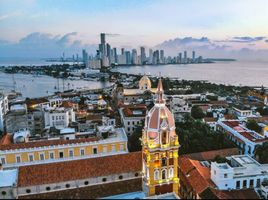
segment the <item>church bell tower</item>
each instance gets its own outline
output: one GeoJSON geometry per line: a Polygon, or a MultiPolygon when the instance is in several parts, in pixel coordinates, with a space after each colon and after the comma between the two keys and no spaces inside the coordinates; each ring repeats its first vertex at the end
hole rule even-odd
{"type": "Polygon", "coordinates": [[[179,185],[178,172],[178,150],[179,146],[178,137],[175,131],[175,123],[173,114],[170,111],[165,104],[164,93],[161,78],[158,83],[155,104],[153,108],[147,113],[145,120],[145,126],[143,130],[142,141],[142,161],[143,165],[142,169],[143,175],[143,191],[145,192],[146,196],[150,196],[174,192],[178,194],[179,185]]]}

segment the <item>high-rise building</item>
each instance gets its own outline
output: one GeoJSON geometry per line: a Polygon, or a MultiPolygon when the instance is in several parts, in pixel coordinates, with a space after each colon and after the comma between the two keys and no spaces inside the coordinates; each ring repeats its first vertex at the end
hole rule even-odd
{"type": "Polygon", "coordinates": [[[106,42],[105,37],[105,33],[101,33],[101,44],[105,44],[106,42]]]}
{"type": "Polygon", "coordinates": [[[184,63],[187,63],[187,51],[184,51],[184,59],[183,57],[184,63]]]}
{"type": "MultiPolygon", "coordinates": [[[[88,63],[88,54],[84,48],[82,51],[82,55],[83,63],[86,64],[88,63]]],[[[74,61],[74,57],[73,55],[73,59],[74,61]]]]}
{"type": "Polygon", "coordinates": [[[121,55],[124,55],[125,53],[125,49],[123,48],[121,48],[121,55]]]}
{"type": "Polygon", "coordinates": [[[178,63],[180,63],[181,65],[182,61],[182,53],[179,53],[178,59],[178,63]]]}
{"type": "Polygon", "coordinates": [[[131,55],[130,51],[126,51],[125,54],[126,60],[126,64],[129,65],[131,64],[131,55]]]}
{"type": "Polygon", "coordinates": [[[106,47],[107,54],[106,54],[108,58],[110,64],[111,62],[111,48],[110,43],[109,45],[107,42],[106,47]]]}
{"type": "Polygon", "coordinates": [[[160,63],[163,64],[165,63],[164,52],[164,50],[160,50],[160,63]]]}
{"type": "Polygon", "coordinates": [[[144,64],[146,63],[146,57],[145,48],[143,47],[140,48],[141,52],[141,63],[144,64]]]}
{"type": "Polygon", "coordinates": [[[178,194],[179,187],[178,168],[178,150],[179,146],[178,137],[175,131],[175,123],[173,114],[170,111],[165,105],[164,92],[161,79],[160,78],[158,85],[156,94],[157,96],[154,107],[149,111],[145,119],[145,125],[143,130],[142,141],[142,170],[143,178],[143,190],[146,196],[152,196],[161,194],[174,192],[174,193],[178,194]]]}
{"type": "Polygon", "coordinates": [[[114,59],[115,63],[118,63],[118,59],[117,50],[116,48],[113,48],[114,59]]]}
{"type": "Polygon", "coordinates": [[[157,50],[153,52],[153,64],[159,64],[160,61],[159,50],[157,50]]]}
{"type": "Polygon", "coordinates": [[[131,59],[132,64],[137,65],[138,64],[138,60],[137,51],[138,50],[134,49],[132,51],[132,61],[131,59]]]}
{"type": "Polygon", "coordinates": [[[153,50],[151,49],[149,49],[149,64],[152,64],[153,62],[153,50]]]}
{"type": "Polygon", "coordinates": [[[195,62],[195,51],[192,51],[192,61],[195,62]]]}

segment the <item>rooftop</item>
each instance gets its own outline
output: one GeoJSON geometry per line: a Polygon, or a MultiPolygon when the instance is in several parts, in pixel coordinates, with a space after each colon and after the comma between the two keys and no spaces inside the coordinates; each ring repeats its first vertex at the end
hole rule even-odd
{"type": "Polygon", "coordinates": [[[241,124],[241,121],[237,120],[225,120],[227,121],[223,121],[219,122],[219,124],[223,123],[225,125],[229,127],[238,134],[242,137],[247,139],[253,142],[261,142],[268,141],[268,139],[254,131],[250,130],[241,124]]]}
{"type": "Polygon", "coordinates": [[[125,117],[144,117],[146,116],[147,108],[145,105],[125,105],[122,109],[122,113],[124,116],[125,117]]]}
{"type": "Polygon", "coordinates": [[[129,172],[140,172],[142,164],[141,152],[134,152],[136,153],[131,153],[109,156],[101,157],[79,160],[46,164],[19,167],[18,187],[22,187],[46,184],[62,182],[74,180],[78,180],[83,179],[94,177],[107,176],[113,174],[117,174],[129,172]]]}
{"type": "Polygon", "coordinates": [[[0,188],[3,187],[10,187],[17,184],[17,179],[18,171],[17,169],[13,169],[11,170],[0,170],[0,188]]]}

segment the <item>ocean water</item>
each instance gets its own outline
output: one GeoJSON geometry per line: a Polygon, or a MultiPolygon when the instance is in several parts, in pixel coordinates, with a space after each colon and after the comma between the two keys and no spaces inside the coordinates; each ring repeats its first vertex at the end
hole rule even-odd
{"type": "Polygon", "coordinates": [[[208,64],[199,64],[177,65],[152,65],[142,66],[118,67],[112,70],[130,74],[145,74],[149,75],[158,76],[161,72],[161,76],[167,77],[171,77],[188,80],[207,80],[207,81],[220,84],[242,86],[262,86],[268,87],[268,62],[246,61],[234,61],[230,62],[219,62],[208,64]]]}
{"type": "Polygon", "coordinates": [[[13,79],[13,75],[0,72],[0,93],[2,89],[4,92],[9,92],[14,89],[14,85],[15,87],[16,91],[22,93],[22,97],[26,98],[27,97],[32,98],[36,97],[40,97],[54,94],[54,92],[58,91],[58,85],[60,91],[66,90],[71,89],[87,88],[90,89],[97,89],[110,86],[112,84],[108,82],[91,81],[79,80],[65,80],[63,83],[63,79],[58,79],[48,76],[40,76],[36,77],[32,75],[24,74],[14,74],[14,79],[17,84],[14,84],[13,79]]]}

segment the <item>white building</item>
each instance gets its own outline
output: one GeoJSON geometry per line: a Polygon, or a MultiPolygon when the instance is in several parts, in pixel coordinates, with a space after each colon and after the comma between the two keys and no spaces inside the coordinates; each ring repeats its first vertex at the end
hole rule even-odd
{"type": "Polygon", "coordinates": [[[143,120],[145,119],[146,113],[147,110],[145,105],[128,105],[130,106],[125,106],[119,110],[120,115],[122,124],[123,124],[125,131],[128,135],[130,135],[134,132],[135,128],[137,125],[141,125],[143,120]]]}
{"type": "Polygon", "coordinates": [[[241,154],[247,154],[251,156],[255,155],[254,154],[255,149],[257,145],[262,145],[263,143],[268,141],[268,138],[254,131],[250,130],[247,128],[245,126],[241,121],[237,120],[224,120],[222,121],[218,121],[218,130],[219,130],[227,134],[227,137],[237,145],[240,150],[241,154]]]}
{"type": "Polygon", "coordinates": [[[65,107],[57,108],[51,108],[51,107],[45,109],[45,128],[56,127],[54,128],[60,129],[67,128],[69,124],[70,123],[75,121],[75,114],[72,108],[63,108],[65,107]]]}
{"type": "Polygon", "coordinates": [[[8,100],[7,96],[0,94],[0,131],[4,131],[5,120],[5,116],[8,111],[8,100]]]}
{"type": "Polygon", "coordinates": [[[234,107],[233,109],[234,113],[236,116],[241,118],[252,117],[253,115],[252,110],[248,109],[244,109],[240,108],[242,109],[234,107]]]}
{"type": "Polygon", "coordinates": [[[170,109],[174,115],[174,118],[176,122],[180,122],[184,120],[184,115],[191,112],[191,108],[186,100],[182,97],[178,95],[172,95],[170,99],[170,109]]]}
{"type": "Polygon", "coordinates": [[[227,158],[230,162],[229,163],[221,163],[211,162],[211,179],[215,184],[219,190],[236,190],[252,188],[256,188],[261,189],[262,183],[268,181],[268,164],[261,164],[249,156],[247,155],[238,155],[227,158]]]}
{"type": "Polygon", "coordinates": [[[16,195],[17,180],[18,176],[18,169],[4,170],[3,171],[2,167],[0,163],[0,199],[15,199],[16,195]]]}

